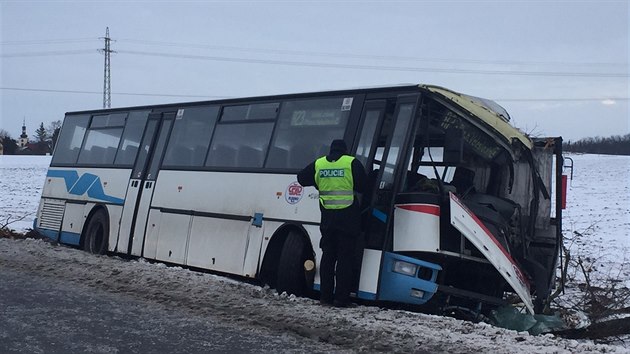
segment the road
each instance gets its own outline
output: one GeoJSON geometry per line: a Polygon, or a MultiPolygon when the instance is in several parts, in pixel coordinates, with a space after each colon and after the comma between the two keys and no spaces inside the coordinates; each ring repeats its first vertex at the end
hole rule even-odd
{"type": "Polygon", "coordinates": [[[127,260],[114,256],[97,256],[75,249],[38,240],[11,240],[0,238],[0,353],[221,353],[228,352],[251,353],[340,353],[368,352],[427,353],[504,353],[525,352],[548,353],[604,353],[629,352],[624,348],[557,338],[550,335],[538,336],[449,318],[382,308],[375,305],[341,309],[321,306],[314,300],[279,294],[273,289],[228,278],[147,261],[142,259],[127,260]]]}
{"type": "Polygon", "coordinates": [[[52,277],[39,275],[18,269],[3,269],[0,274],[0,352],[10,353],[213,353],[238,352],[242,353],[259,352],[320,352],[343,349],[285,334],[272,333],[261,328],[253,329],[248,326],[227,323],[206,314],[200,315],[177,306],[166,306],[132,296],[93,288],[52,277]]]}

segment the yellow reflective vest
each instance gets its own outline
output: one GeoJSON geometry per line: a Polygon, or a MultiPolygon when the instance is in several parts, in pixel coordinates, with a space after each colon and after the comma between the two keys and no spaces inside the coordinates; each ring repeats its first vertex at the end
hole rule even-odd
{"type": "Polygon", "coordinates": [[[319,199],[322,206],[326,209],[343,209],[349,207],[354,202],[354,185],[351,165],[355,157],[344,155],[334,162],[329,162],[325,156],[318,159],[315,163],[315,181],[319,190],[319,199]]]}

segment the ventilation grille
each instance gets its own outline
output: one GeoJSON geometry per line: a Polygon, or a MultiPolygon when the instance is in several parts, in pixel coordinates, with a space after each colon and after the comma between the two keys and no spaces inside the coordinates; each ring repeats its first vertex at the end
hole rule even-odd
{"type": "Polygon", "coordinates": [[[58,231],[60,230],[65,207],[65,202],[58,200],[44,200],[42,208],[41,216],[39,220],[39,228],[51,230],[58,231]]]}

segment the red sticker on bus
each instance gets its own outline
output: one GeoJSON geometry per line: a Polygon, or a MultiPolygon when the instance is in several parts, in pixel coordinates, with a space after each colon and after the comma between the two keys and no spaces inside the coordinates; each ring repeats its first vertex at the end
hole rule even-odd
{"type": "Polygon", "coordinates": [[[304,187],[300,185],[297,181],[295,181],[288,185],[288,186],[285,192],[285,200],[290,204],[295,204],[299,202],[302,198],[303,196],[304,187]]]}

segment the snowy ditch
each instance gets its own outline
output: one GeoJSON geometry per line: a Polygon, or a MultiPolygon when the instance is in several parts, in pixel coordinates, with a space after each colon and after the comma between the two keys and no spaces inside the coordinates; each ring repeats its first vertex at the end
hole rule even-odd
{"type": "MultiPolygon", "coordinates": [[[[512,352],[630,352],[622,347],[598,345],[588,341],[565,340],[549,335],[537,336],[454,319],[396,310],[381,309],[375,306],[361,306],[349,309],[324,308],[314,300],[276,294],[274,290],[222,277],[140,260],[127,260],[117,257],[99,257],[86,254],[81,251],[36,240],[16,240],[0,239],[0,271],[26,271],[116,293],[126,294],[162,306],[174,306],[197,314],[218,316],[225,322],[297,335],[355,351],[388,351],[469,352],[476,351],[505,353],[512,352]]],[[[596,286],[612,281],[620,287],[630,287],[630,273],[626,255],[630,245],[627,237],[630,224],[630,156],[569,155],[575,160],[574,180],[569,183],[568,207],[564,215],[564,235],[574,260],[580,259],[596,286]]],[[[32,225],[50,157],[0,156],[0,222],[18,231],[25,231],[32,225]]],[[[555,302],[564,306],[573,307],[585,281],[584,275],[574,269],[569,275],[573,285],[555,302]]],[[[584,319],[576,312],[576,323],[584,319]]]]}

